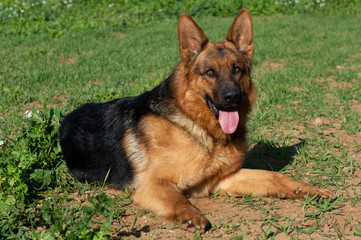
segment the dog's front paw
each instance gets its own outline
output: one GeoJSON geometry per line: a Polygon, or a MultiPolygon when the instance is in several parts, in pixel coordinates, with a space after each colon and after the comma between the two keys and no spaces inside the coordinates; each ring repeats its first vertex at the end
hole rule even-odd
{"type": "Polygon", "coordinates": [[[334,193],[324,189],[307,185],[308,184],[300,183],[299,186],[292,190],[287,192],[279,192],[278,197],[282,199],[284,198],[299,199],[313,198],[313,197],[320,202],[326,199],[330,199],[331,201],[335,200],[336,196],[334,193]]]}
{"type": "Polygon", "coordinates": [[[190,208],[188,208],[183,211],[177,217],[177,222],[182,229],[192,232],[200,231],[201,232],[205,232],[209,230],[212,227],[210,222],[196,209],[190,208]]]}
{"type": "Polygon", "coordinates": [[[311,187],[311,188],[301,196],[305,197],[303,198],[312,197],[316,196],[316,200],[317,200],[320,202],[326,199],[333,201],[335,200],[336,196],[334,193],[327,190],[316,187],[311,187]]]}

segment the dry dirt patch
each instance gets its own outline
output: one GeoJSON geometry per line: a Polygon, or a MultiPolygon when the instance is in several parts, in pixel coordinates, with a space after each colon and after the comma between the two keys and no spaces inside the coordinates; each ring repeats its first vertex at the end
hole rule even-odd
{"type": "Polygon", "coordinates": [[[351,110],[356,112],[361,113],[361,104],[356,100],[350,100],[350,106],[351,110]]]}
{"type": "Polygon", "coordinates": [[[77,58],[76,57],[66,58],[63,57],[59,59],[60,63],[67,65],[71,64],[75,64],[77,62],[77,58]]]}
{"type": "MultiPolygon", "coordinates": [[[[214,224],[215,228],[201,235],[203,239],[230,239],[244,235],[251,239],[259,238],[263,240],[263,232],[270,228],[274,233],[278,230],[271,224],[273,216],[277,216],[278,220],[277,223],[281,226],[286,226],[287,221],[292,221],[292,227],[298,226],[301,229],[311,229],[315,226],[319,225],[319,232],[323,234],[337,234],[334,226],[336,225],[343,230],[348,239],[357,239],[354,235],[352,229],[358,225],[356,219],[361,219],[361,210],[357,205],[353,206],[349,204],[342,206],[334,211],[335,213],[331,216],[318,221],[309,218],[305,215],[314,213],[315,209],[302,209],[302,201],[265,199],[263,200],[265,204],[258,204],[256,201],[254,206],[246,205],[242,205],[242,198],[238,199],[233,199],[225,197],[219,197],[212,199],[206,198],[189,200],[198,208],[201,209],[208,219],[214,224]]],[[[135,204],[132,204],[131,209],[120,221],[134,227],[126,228],[113,225],[114,231],[112,237],[114,239],[121,239],[125,237],[128,239],[194,239],[195,234],[183,230],[175,227],[173,223],[159,217],[155,217],[151,214],[147,213],[141,216],[136,216],[139,212],[136,208],[135,204]]],[[[294,231],[290,231],[287,235],[284,231],[277,234],[276,239],[291,239],[291,236],[306,239],[315,239],[322,238],[320,234],[307,234],[294,231]]]]}
{"type": "Polygon", "coordinates": [[[126,35],[123,33],[113,33],[111,34],[117,38],[124,38],[126,35]]]}
{"type": "Polygon", "coordinates": [[[329,86],[332,88],[336,88],[343,89],[351,88],[354,86],[351,83],[347,82],[341,82],[333,81],[333,80],[329,82],[329,86]]]}
{"type": "Polygon", "coordinates": [[[317,117],[314,121],[313,119],[313,125],[316,126],[326,125],[330,125],[330,121],[326,118],[317,117]]]}
{"type": "Polygon", "coordinates": [[[345,70],[349,69],[350,70],[354,70],[359,68],[359,66],[355,65],[349,65],[348,63],[344,63],[341,65],[337,65],[336,68],[337,71],[341,70],[345,70]]]}
{"type": "Polygon", "coordinates": [[[282,61],[278,62],[274,62],[267,60],[265,60],[257,69],[259,70],[256,70],[261,72],[264,71],[268,72],[270,71],[281,70],[285,70],[284,62],[282,61]]]}

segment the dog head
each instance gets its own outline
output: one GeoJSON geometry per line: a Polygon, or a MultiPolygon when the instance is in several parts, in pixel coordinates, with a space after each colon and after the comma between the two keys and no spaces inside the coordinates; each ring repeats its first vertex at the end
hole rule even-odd
{"type": "Polygon", "coordinates": [[[225,134],[233,134],[237,129],[239,125],[243,123],[246,116],[254,99],[254,91],[250,76],[252,56],[254,51],[253,38],[253,30],[251,16],[247,10],[242,9],[233,22],[224,41],[216,43],[210,42],[202,30],[193,20],[189,15],[185,14],[181,15],[178,25],[178,31],[181,61],[181,73],[184,77],[183,87],[180,105],[187,114],[192,116],[194,120],[205,121],[207,125],[214,120],[214,125],[220,126],[225,134]]]}

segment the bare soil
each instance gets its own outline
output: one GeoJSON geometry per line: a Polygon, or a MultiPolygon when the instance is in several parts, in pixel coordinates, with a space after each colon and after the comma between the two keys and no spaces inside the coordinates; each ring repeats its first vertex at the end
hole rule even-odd
{"type": "MultiPolygon", "coordinates": [[[[268,230],[268,225],[263,226],[265,220],[272,220],[272,216],[284,216],[283,221],[278,220],[278,224],[285,225],[288,218],[294,221],[292,224],[301,228],[310,228],[317,225],[316,221],[305,217],[306,214],[313,211],[310,209],[305,212],[302,207],[303,201],[263,199],[265,204],[260,204],[260,206],[250,207],[248,205],[238,205],[243,199],[234,199],[223,196],[215,198],[190,199],[193,204],[204,213],[207,218],[216,226],[213,229],[201,235],[202,239],[230,239],[234,237],[245,235],[247,239],[264,238],[263,231],[268,230]]],[[[177,228],[174,223],[160,217],[154,216],[150,213],[146,212],[140,215],[136,203],[129,206],[125,216],[118,220],[129,227],[120,226],[117,224],[113,224],[113,239],[170,239],[194,239],[196,234],[177,228]]],[[[348,201],[345,205],[340,208],[333,211],[334,213],[328,218],[323,219],[324,222],[320,224],[321,229],[317,229],[323,234],[327,234],[338,235],[337,229],[345,234],[348,239],[360,239],[353,234],[352,228],[357,226],[357,220],[361,218],[361,209],[359,205],[351,206],[348,201]]],[[[361,176],[361,171],[356,169],[357,178],[348,179],[347,182],[350,187],[337,193],[340,196],[347,198],[354,198],[354,191],[360,193],[361,187],[357,185],[361,176]]],[[[315,233],[311,234],[301,233],[291,231],[288,235],[284,232],[278,233],[275,239],[289,239],[293,236],[302,239],[318,239],[323,237],[319,234],[315,233]]],[[[271,227],[274,233],[278,230],[274,227],[271,227]]],[[[349,169],[344,169],[344,171],[349,171],[349,169]]]]}

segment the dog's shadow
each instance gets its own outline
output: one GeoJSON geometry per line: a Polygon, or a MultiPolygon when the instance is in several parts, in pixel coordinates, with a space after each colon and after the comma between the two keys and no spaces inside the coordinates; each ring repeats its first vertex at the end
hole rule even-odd
{"type": "Polygon", "coordinates": [[[143,232],[144,233],[149,233],[151,231],[150,226],[146,225],[148,226],[144,226],[140,229],[133,228],[129,231],[123,231],[119,233],[116,237],[111,238],[112,240],[116,240],[126,238],[126,237],[141,238],[143,232]]]}
{"type": "Polygon", "coordinates": [[[281,170],[288,165],[293,164],[294,158],[297,154],[297,149],[303,147],[306,141],[302,140],[298,143],[293,145],[287,146],[280,146],[271,142],[259,142],[254,145],[248,152],[243,163],[243,168],[254,169],[260,169],[264,170],[277,171],[277,172],[281,170]]]}

